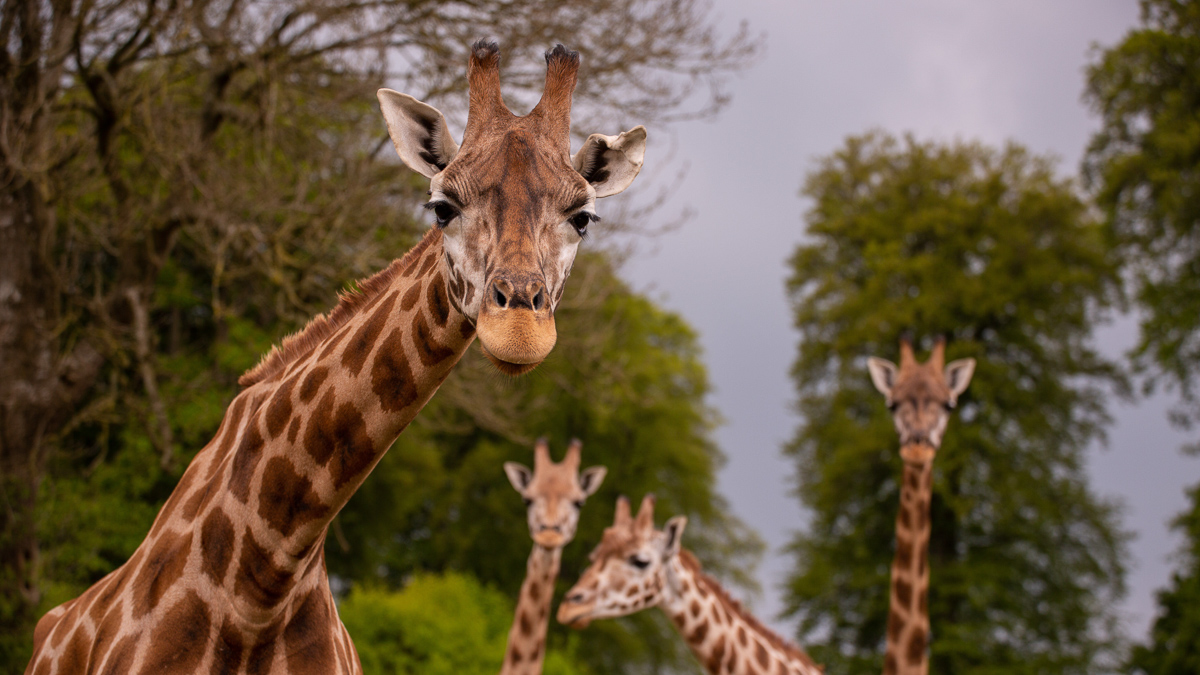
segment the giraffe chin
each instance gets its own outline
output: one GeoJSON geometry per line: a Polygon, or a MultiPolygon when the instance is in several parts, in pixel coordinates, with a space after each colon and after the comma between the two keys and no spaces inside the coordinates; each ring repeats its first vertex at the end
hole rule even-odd
{"type": "Polygon", "coordinates": [[[513,363],[499,359],[489,352],[487,348],[481,344],[481,346],[484,356],[503,374],[515,377],[532,371],[541,363],[539,362],[522,364],[518,363],[513,363]]]}
{"type": "Polygon", "coordinates": [[[556,330],[553,315],[545,310],[537,312],[525,309],[496,310],[485,305],[478,317],[476,326],[483,353],[500,372],[512,376],[521,375],[532,370],[544,360],[556,343],[556,330]]]}
{"type": "Polygon", "coordinates": [[[900,455],[904,461],[915,464],[925,464],[933,461],[937,451],[937,449],[931,445],[924,443],[912,443],[901,446],[900,455]]]}

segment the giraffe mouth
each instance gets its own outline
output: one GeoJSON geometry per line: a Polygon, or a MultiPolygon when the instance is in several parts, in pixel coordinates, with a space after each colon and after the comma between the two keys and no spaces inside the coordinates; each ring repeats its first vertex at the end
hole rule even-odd
{"type": "Polygon", "coordinates": [[[533,537],[534,541],[540,546],[551,549],[563,547],[566,543],[564,535],[560,532],[555,530],[546,529],[536,533],[533,537]]]}
{"type": "Polygon", "coordinates": [[[591,604],[578,604],[565,600],[560,605],[557,614],[557,619],[560,623],[577,630],[581,630],[587,627],[590,623],[592,619],[590,615],[593,608],[591,604]]]}
{"type": "Polygon", "coordinates": [[[484,354],[500,372],[512,376],[524,374],[534,369],[545,359],[556,343],[556,329],[553,315],[547,310],[535,311],[527,309],[494,309],[485,304],[476,321],[477,332],[484,354]]]}
{"type": "Polygon", "coordinates": [[[900,450],[900,455],[904,461],[915,464],[925,464],[933,461],[937,451],[937,448],[925,442],[903,444],[900,450]]]}
{"type": "Polygon", "coordinates": [[[481,348],[484,355],[501,373],[511,376],[518,376],[530,372],[540,365],[540,361],[529,363],[515,363],[501,359],[492,354],[481,341],[481,348]]]}

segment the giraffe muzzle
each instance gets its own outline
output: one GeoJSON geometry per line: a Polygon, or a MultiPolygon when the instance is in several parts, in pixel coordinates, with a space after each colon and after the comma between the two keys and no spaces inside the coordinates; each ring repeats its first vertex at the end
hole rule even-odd
{"type": "Polygon", "coordinates": [[[933,461],[938,449],[931,444],[926,442],[912,442],[901,445],[900,454],[904,461],[915,464],[925,464],[933,461]]]}
{"type": "Polygon", "coordinates": [[[476,324],[478,336],[485,356],[502,372],[509,375],[519,375],[530,371],[544,360],[556,343],[556,328],[545,285],[541,280],[498,277],[489,284],[476,324]]]}
{"type": "Polygon", "coordinates": [[[556,617],[560,623],[575,629],[582,629],[587,627],[591,621],[590,615],[593,609],[594,603],[584,601],[580,594],[568,594],[559,607],[556,617]]]}

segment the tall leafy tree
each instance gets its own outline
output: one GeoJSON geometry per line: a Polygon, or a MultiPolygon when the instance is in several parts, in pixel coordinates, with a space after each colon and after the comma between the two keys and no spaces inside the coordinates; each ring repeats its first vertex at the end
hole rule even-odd
{"type": "MultiPolygon", "coordinates": [[[[1141,22],[1115,46],[1102,52],[1088,71],[1086,97],[1102,118],[1102,128],[1093,138],[1084,161],[1084,174],[1105,214],[1108,233],[1127,268],[1127,276],[1141,311],[1140,339],[1132,355],[1147,377],[1148,390],[1161,383],[1178,390],[1183,404],[1171,415],[1174,422],[1190,430],[1200,418],[1200,2],[1189,0],[1141,0],[1141,22]]],[[[1186,538],[1178,570],[1158,597],[1160,611],[1146,645],[1135,647],[1131,664],[1136,671],[1157,674],[1196,672],[1200,667],[1200,500],[1199,485],[1189,492],[1190,507],[1174,524],[1186,538]]]]}
{"type": "Polygon", "coordinates": [[[1086,98],[1102,118],[1102,128],[1092,138],[1084,163],[1084,175],[1106,217],[1107,232],[1126,266],[1142,313],[1141,338],[1134,355],[1142,366],[1152,367],[1155,380],[1165,378],[1167,383],[1178,387],[1187,406],[1178,415],[1178,422],[1200,419],[1200,281],[1200,2],[1189,0],[1141,0],[1141,26],[1131,31],[1118,45],[1103,52],[1088,72],[1086,98]]]}
{"type": "Polygon", "coordinates": [[[802,423],[785,451],[796,462],[798,495],[813,515],[811,525],[791,542],[795,568],[789,579],[788,612],[800,620],[799,639],[833,672],[878,673],[882,660],[900,469],[898,441],[882,400],[869,381],[865,360],[870,354],[894,358],[899,337],[911,332],[926,349],[937,334],[949,338],[947,359],[974,357],[979,364],[934,463],[930,565],[931,673],[1085,673],[1114,662],[1116,641],[1112,604],[1123,592],[1125,548],[1114,507],[1090,491],[1084,467],[1084,450],[1103,433],[1105,389],[1122,382],[1114,366],[1095,352],[1088,339],[1099,313],[1113,301],[1118,282],[1099,227],[1069,182],[1055,177],[1051,163],[1012,143],[998,150],[971,143],[939,144],[875,133],[850,138],[808,176],[802,193],[812,200],[805,242],[793,254],[788,289],[801,339],[793,371],[802,423]]]}

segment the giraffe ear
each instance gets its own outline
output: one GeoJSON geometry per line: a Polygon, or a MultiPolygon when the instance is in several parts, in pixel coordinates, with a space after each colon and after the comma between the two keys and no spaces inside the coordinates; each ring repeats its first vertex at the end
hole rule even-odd
{"type": "Polygon", "coordinates": [[[664,524],[663,532],[665,536],[664,547],[664,557],[669,558],[678,555],[681,545],[681,541],[682,535],[687,523],[687,517],[680,515],[670,519],[664,524]]]}
{"type": "Polygon", "coordinates": [[[947,385],[951,392],[951,403],[956,402],[957,398],[966,390],[972,378],[976,361],[972,358],[955,360],[946,366],[944,374],[947,385]]]}
{"type": "Polygon", "coordinates": [[[533,475],[531,470],[523,465],[516,462],[505,462],[503,466],[505,472],[511,484],[522,495],[532,480],[533,475]]]}
{"type": "Polygon", "coordinates": [[[590,496],[596,492],[605,478],[607,471],[606,467],[602,466],[594,466],[584,470],[579,474],[578,481],[579,486],[586,496],[590,496]]]}
{"type": "Polygon", "coordinates": [[[431,178],[445,168],[458,152],[459,147],[450,134],[445,118],[438,110],[407,95],[385,88],[378,90],[377,94],[392,142],[404,164],[414,171],[431,178]]]}
{"type": "Polygon", "coordinates": [[[595,188],[597,198],[618,194],[628,187],[641,170],[644,158],[646,139],[646,129],[640,125],[615,137],[595,134],[588,137],[581,148],[572,158],[573,167],[595,188]]]}
{"type": "Polygon", "coordinates": [[[885,359],[874,357],[868,357],[868,369],[874,385],[879,392],[890,398],[895,379],[897,368],[895,364],[885,359]]]}

